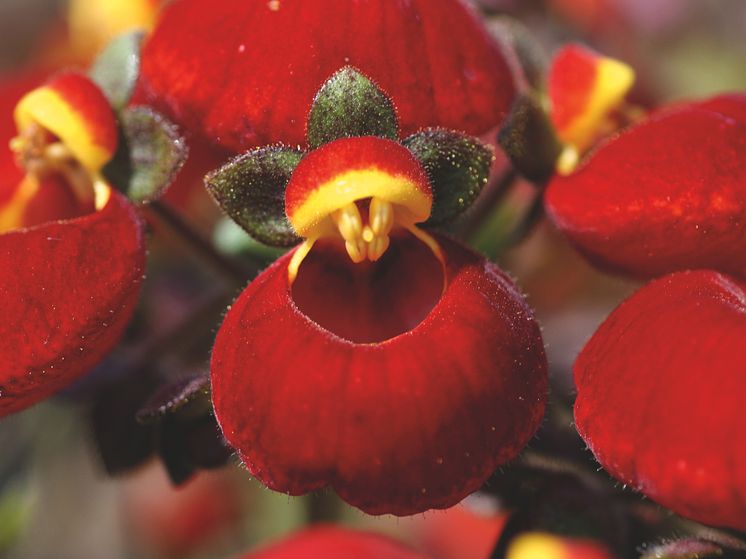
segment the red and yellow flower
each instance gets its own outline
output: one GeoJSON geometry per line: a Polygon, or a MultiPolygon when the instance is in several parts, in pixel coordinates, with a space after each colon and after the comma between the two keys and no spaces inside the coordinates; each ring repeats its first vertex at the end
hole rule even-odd
{"type": "MultiPolygon", "coordinates": [[[[497,467],[514,457],[534,434],[543,414],[547,389],[546,364],[539,328],[522,297],[505,274],[482,257],[423,226],[434,215],[450,220],[477,196],[489,172],[492,152],[475,140],[444,130],[425,130],[399,143],[390,138],[396,127],[379,135],[347,136],[327,99],[343,91],[356,98],[377,99],[385,111],[391,105],[372,83],[350,69],[342,69],[318,93],[309,121],[309,137],[327,137],[330,141],[303,155],[284,147],[262,148],[245,154],[207,178],[209,188],[224,209],[253,234],[283,244],[282,230],[304,239],[298,248],[281,258],[245,289],[226,315],[213,348],[211,371],[215,412],[224,434],[253,474],[272,489],[297,495],[330,485],[348,502],[370,513],[403,515],[452,506],[482,485],[497,467]],[[275,223],[277,235],[267,234],[268,223],[275,223]]],[[[369,107],[345,113],[349,126],[358,126],[369,107]]]]}
{"type": "Polygon", "coordinates": [[[0,330],[0,352],[5,362],[0,379],[0,416],[16,412],[60,390],[98,362],[117,341],[132,312],[138,294],[144,266],[144,249],[141,223],[133,208],[101,178],[101,170],[117,148],[117,123],[105,97],[88,79],[77,73],[63,73],[21,98],[13,114],[18,133],[10,142],[17,160],[27,171],[23,180],[3,182],[0,210],[0,299],[7,315],[0,330]]]}
{"type": "Polygon", "coordinates": [[[606,142],[572,174],[566,177],[555,177],[548,187],[545,200],[548,213],[558,227],[590,260],[603,268],[640,277],[652,277],[674,271],[696,268],[710,268],[743,277],[746,269],[740,254],[746,234],[746,161],[743,156],[746,151],[746,95],[731,94],[696,103],[677,105],[657,112],[644,121],[606,142]]]}
{"type": "Polygon", "coordinates": [[[600,55],[580,45],[570,44],[558,50],[552,62],[548,77],[549,115],[558,137],[565,147],[557,162],[557,169],[560,174],[570,174],[577,166],[583,154],[601,139],[609,135],[619,128],[619,111],[624,108],[625,99],[635,81],[635,74],[632,68],[620,61],[600,55]]]}

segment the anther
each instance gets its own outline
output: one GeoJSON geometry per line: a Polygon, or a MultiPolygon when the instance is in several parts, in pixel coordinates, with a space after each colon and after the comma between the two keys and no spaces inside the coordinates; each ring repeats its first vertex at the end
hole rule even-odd
{"type": "Polygon", "coordinates": [[[357,205],[353,203],[347,205],[335,212],[332,217],[345,243],[345,247],[353,262],[360,263],[367,259],[375,262],[385,253],[390,243],[389,235],[394,225],[394,211],[392,203],[373,197],[370,203],[368,215],[368,223],[363,226],[363,220],[357,205]]]}
{"type": "Polygon", "coordinates": [[[351,203],[338,210],[334,215],[333,218],[336,223],[342,237],[347,241],[353,242],[357,240],[361,237],[363,228],[361,215],[355,203],[351,203]]]}

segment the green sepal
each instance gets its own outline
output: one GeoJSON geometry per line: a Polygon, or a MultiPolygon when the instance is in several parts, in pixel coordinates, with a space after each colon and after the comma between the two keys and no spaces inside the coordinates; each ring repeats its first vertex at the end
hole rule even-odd
{"type": "Polygon", "coordinates": [[[563,150],[562,145],[557,137],[549,117],[539,101],[531,94],[525,93],[518,96],[512,105],[511,110],[498,135],[498,142],[512,163],[514,167],[523,177],[536,184],[544,184],[554,174],[557,159],[563,150]]]}
{"type": "Polygon", "coordinates": [[[255,239],[270,246],[292,246],[300,241],[288,220],[285,211],[285,190],[293,172],[303,156],[303,152],[297,149],[280,146],[270,146],[253,150],[237,157],[205,178],[206,186],[223,211],[255,239]]]}
{"type": "Polygon", "coordinates": [[[112,40],[94,61],[89,71],[90,78],[97,84],[109,101],[113,109],[118,112],[127,106],[133,94],[140,70],[140,54],[142,42],[145,35],[141,30],[121,35],[112,40]]]}
{"type": "Polygon", "coordinates": [[[223,254],[233,257],[247,258],[252,262],[271,263],[287,252],[287,247],[275,247],[264,244],[255,239],[229,217],[225,216],[216,223],[213,233],[212,240],[217,250],[223,254]]]}
{"type": "Polygon", "coordinates": [[[354,68],[349,66],[343,68],[333,75],[320,89],[316,95],[308,117],[307,132],[308,148],[313,149],[337,139],[348,137],[376,136],[393,140],[398,140],[398,122],[395,108],[391,99],[370,79],[354,68]]]}
{"type": "Polygon", "coordinates": [[[137,412],[136,418],[139,423],[145,425],[155,423],[163,418],[173,415],[183,419],[190,419],[212,413],[210,377],[206,375],[197,375],[187,377],[162,385],[137,412]]]}
{"type": "Polygon", "coordinates": [[[146,107],[130,107],[123,110],[119,115],[120,131],[119,147],[113,159],[103,170],[104,176],[117,188],[133,201],[142,203],[158,199],[174,179],[188,157],[188,149],[176,126],[160,114],[146,107]]]}
{"type": "Polygon", "coordinates": [[[433,206],[431,216],[427,223],[434,225],[449,222],[471,206],[487,182],[494,157],[493,149],[473,137],[454,131],[429,127],[405,139],[403,143],[422,164],[428,175],[433,189],[433,206]]]}

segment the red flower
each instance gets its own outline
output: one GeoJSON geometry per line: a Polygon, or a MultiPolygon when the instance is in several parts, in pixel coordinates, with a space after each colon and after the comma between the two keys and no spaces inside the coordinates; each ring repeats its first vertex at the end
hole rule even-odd
{"type": "Polygon", "coordinates": [[[618,127],[613,114],[622,107],[625,98],[634,83],[635,75],[633,69],[617,60],[602,56],[580,45],[570,44],[560,49],[555,55],[550,68],[548,79],[548,94],[551,106],[549,114],[558,137],[566,146],[558,162],[558,172],[568,174],[574,170],[581,156],[600,139],[611,133],[618,127]]]}
{"type": "Polygon", "coordinates": [[[309,117],[309,138],[329,140],[304,156],[286,148],[265,148],[243,155],[207,179],[209,187],[222,206],[251,232],[282,245],[287,239],[288,228],[306,241],[259,276],[232,305],[218,334],[212,356],[213,404],[225,436],[255,476],[271,488],[296,496],[331,484],[344,499],[370,513],[402,515],[451,506],[480,487],[497,467],[514,457],[534,434],[543,414],[547,387],[546,362],[538,326],[519,292],[499,269],[457,243],[425,231],[420,224],[431,218],[450,219],[476,197],[489,171],[491,151],[474,140],[444,130],[428,130],[396,143],[396,119],[388,101],[364,76],[344,68],[321,89],[309,117]],[[373,123],[385,136],[347,137],[335,108],[346,99],[363,97],[375,106],[345,112],[346,126],[361,127],[362,117],[374,109],[384,116],[373,123]],[[276,196],[267,184],[284,193],[284,215],[277,216],[276,196]]]}
{"type": "Polygon", "coordinates": [[[589,539],[562,537],[550,533],[538,532],[524,532],[513,539],[508,546],[505,559],[613,559],[612,553],[600,543],[589,539]]]}
{"type": "MultiPolygon", "coordinates": [[[[67,72],[25,96],[16,106],[15,119],[19,134],[11,143],[28,174],[18,183],[12,173],[0,186],[4,195],[0,197],[0,299],[5,315],[0,331],[0,354],[5,364],[0,375],[0,416],[16,412],[58,391],[95,365],[114,345],[131,315],[137,297],[144,266],[144,250],[140,219],[124,198],[109,188],[100,176],[100,168],[113,156],[117,142],[116,122],[107,102],[97,88],[82,75],[67,72]]],[[[3,99],[8,110],[12,99],[3,99]]]]}
{"type": "Polygon", "coordinates": [[[688,268],[711,268],[743,276],[746,268],[740,255],[746,232],[746,120],[746,95],[729,95],[694,104],[677,106],[660,112],[599,148],[573,175],[554,178],[546,193],[547,211],[556,224],[587,257],[601,267],[637,276],[648,277],[688,268]]]}
{"type": "Polygon", "coordinates": [[[743,350],[743,339],[746,334],[746,295],[741,287],[723,275],[710,271],[675,273],[644,287],[614,311],[589,342],[575,363],[575,376],[578,392],[575,414],[578,429],[604,468],[624,483],[629,484],[661,504],[685,516],[710,524],[746,530],[746,498],[742,492],[746,482],[746,417],[743,412],[743,399],[746,388],[746,354],[743,350]]]}
{"type": "Polygon", "coordinates": [[[380,535],[331,527],[322,527],[307,530],[277,544],[272,545],[262,550],[247,554],[243,559],[290,559],[323,557],[331,559],[353,557],[357,559],[425,559],[424,556],[390,539],[380,535]]]}
{"type": "Polygon", "coordinates": [[[385,0],[347,1],[331,5],[324,0],[231,0],[216,2],[209,0],[186,0],[169,5],[144,49],[139,97],[191,131],[236,151],[279,141],[292,145],[304,143],[304,123],[315,94],[325,80],[342,66],[352,65],[374,78],[391,96],[399,111],[403,134],[410,134],[422,126],[443,126],[475,134],[486,133],[501,124],[513,98],[514,86],[508,67],[497,45],[461,0],[415,0],[404,3],[385,0]],[[447,41],[441,34],[448,29],[447,41]]]}

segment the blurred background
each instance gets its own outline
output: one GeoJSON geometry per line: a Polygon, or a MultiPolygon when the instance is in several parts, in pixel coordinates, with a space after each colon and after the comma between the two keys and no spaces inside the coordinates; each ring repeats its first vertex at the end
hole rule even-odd
{"type": "MultiPolygon", "coordinates": [[[[57,398],[0,422],[0,557],[11,559],[150,559],[230,557],[312,522],[339,522],[395,535],[438,559],[488,559],[505,519],[494,496],[476,495],[450,511],[428,513],[411,518],[368,517],[338,501],[330,492],[294,499],[264,489],[236,465],[198,474],[178,489],[173,487],[161,462],[142,452],[136,468],[123,468],[116,464],[118,450],[129,459],[131,438],[151,436],[131,421],[130,389],[155,376],[171,378],[207,371],[210,344],[225,304],[238,292],[236,286],[224,285],[187,252],[161,223],[153,222],[154,238],[144,307],[123,346],[83,382],[57,398]],[[197,327],[182,328],[184,317],[192,317],[200,316],[197,327]],[[99,433],[117,435],[103,450],[99,433]],[[143,349],[143,340],[158,334],[158,343],[143,349]]],[[[578,40],[632,65],[638,71],[637,97],[649,105],[730,90],[746,90],[746,1],[737,0],[480,0],[479,5],[488,24],[497,16],[512,14],[532,31],[549,53],[565,41],[578,40]]],[[[541,320],[550,360],[555,399],[568,409],[572,399],[571,364],[579,349],[603,319],[637,285],[595,272],[544,222],[516,247],[503,242],[527,195],[519,186],[499,209],[489,212],[485,223],[469,237],[473,245],[493,257],[516,278],[541,320]]],[[[0,83],[36,79],[67,65],[85,67],[107,39],[131,25],[123,15],[108,10],[109,0],[0,0],[0,83]]],[[[176,203],[226,252],[253,265],[262,265],[276,256],[218,219],[212,203],[198,188],[176,203]]],[[[556,419],[570,428],[569,414],[556,419]]]]}

